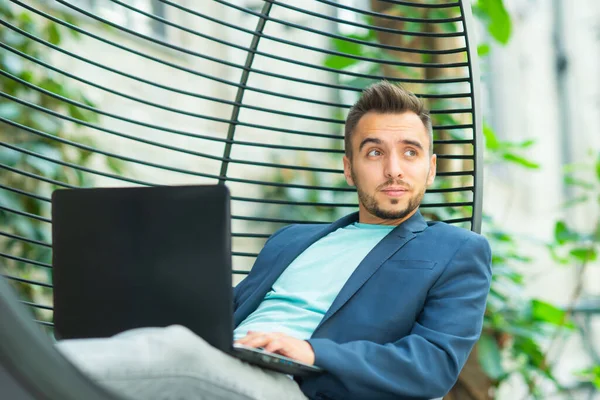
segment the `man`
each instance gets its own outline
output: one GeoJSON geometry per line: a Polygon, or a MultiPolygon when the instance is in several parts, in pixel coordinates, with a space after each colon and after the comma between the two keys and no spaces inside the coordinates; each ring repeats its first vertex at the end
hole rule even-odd
{"type": "Polygon", "coordinates": [[[239,343],[272,351],[326,369],[324,374],[295,381],[286,376],[246,364],[214,349],[183,327],[133,330],[108,339],[67,341],[58,345],[65,354],[103,384],[121,393],[142,399],[182,398],[239,399],[429,399],[444,396],[453,385],[481,331],[486,299],[491,281],[491,253],[487,241],[480,235],[442,223],[426,223],[418,209],[426,189],[434,180],[436,169],[430,116],[417,97],[396,85],[382,81],[366,89],[346,118],[344,172],[348,184],[357,186],[360,210],[329,225],[292,225],[283,228],[270,237],[258,257],[250,274],[234,289],[235,327],[234,336],[239,343]]]}

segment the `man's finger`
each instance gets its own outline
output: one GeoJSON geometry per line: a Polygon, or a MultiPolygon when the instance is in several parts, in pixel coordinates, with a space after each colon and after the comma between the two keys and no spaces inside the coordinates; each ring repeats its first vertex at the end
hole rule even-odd
{"type": "Polygon", "coordinates": [[[271,341],[271,342],[267,344],[264,348],[266,351],[274,353],[277,352],[284,352],[286,347],[284,342],[285,341],[280,339],[276,338],[271,341]]]}
{"type": "Polygon", "coordinates": [[[237,340],[236,343],[244,344],[250,340],[251,340],[257,337],[266,335],[267,333],[262,332],[248,331],[246,335],[246,336],[237,340]]]}
{"type": "Polygon", "coordinates": [[[273,338],[285,336],[284,334],[277,332],[262,332],[248,331],[248,332],[245,337],[242,338],[236,341],[235,343],[247,345],[249,342],[254,340],[258,338],[266,338],[264,337],[273,338]]]}
{"type": "Polygon", "coordinates": [[[274,338],[268,335],[262,335],[251,338],[243,343],[244,345],[252,347],[264,347],[268,345],[274,338]]]}

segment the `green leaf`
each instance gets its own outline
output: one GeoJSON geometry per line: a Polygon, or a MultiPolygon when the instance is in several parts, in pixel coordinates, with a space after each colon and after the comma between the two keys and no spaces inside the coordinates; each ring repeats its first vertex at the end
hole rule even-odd
{"type": "Polygon", "coordinates": [[[518,144],[517,143],[517,147],[524,149],[527,148],[531,147],[534,143],[535,145],[535,141],[534,139],[531,139],[524,141],[518,144]]]}
{"type": "Polygon", "coordinates": [[[549,303],[538,300],[532,300],[531,304],[532,316],[534,320],[549,323],[555,325],[563,325],[565,321],[566,315],[565,311],[549,303]]]}
{"type": "Polygon", "coordinates": [[[10,7],[9,1],[7,0],[0,0],[0,15],[5,19],[10,19],[14,18],[14,15],[10,7]]]}
{"type": "Polygon", "coordinates": [[[556,242],[562,245],[568,242],[577,241],[581,238],[579,236],[577,233],[570,230],[564,221],[557,221],[555,225],[554,236],[556,242]]]}
{"type": "Polygon", "coordinates": [[[506,374],[501,362],[501,354],[496,339],[486,334],[482,334],[479,340],[477,350],[478,361],[485,372],[489,377],[495,380],[498,380],[506,374]]]}
{"type": "Polygon", "coordinates": [[[326,57],[324,63],[325,66],[333,69],[342,70],[346,68],[359,62],[359,60],[336,55],[331,55],[326,57]]]}
{"type": "Polygon", "coordinates": [[[496,150],[500,148],[500,143],[497,138],[495,133],[492,128],[488,125],[484,123],[483,129],[484,139],[485,137],[486,148],[490,150],[496,150]]]}
{"type": "Polygon", "coordinates": [[[490,236],[495,239],[504,242],[512,242],[513,240],[511,236],[505,232],[499,231],[493,231],[489,233],[490,236]]]}
{"type": "Polygon", "coordinates": [[[18,16],[18,18],[22,25],[25,25],[33,23],[33,19],[31,13],[27,12],[21,12],[18,16]]]}
{"type": "Polygon", "coordinates": [[[558,254],[557,250],[553,245],[552,247],[551,245],[547,247],[550,252],[552,259],[556,262],[563,265],[567,265],[569,263],[569,259],[558,254]]]}
{"type": "Polygon", "coordinates": [[[597,159],[595,169],[596,167],[596,175],[599,181],[600,181],[600,151],[597,159]]]}
{"type": "MultiPolygon", "coordinates": [[[[461,15],[450,9],[431,9],[429,13],[431,19],[449,19],[461,15]]],[[[436,24],[442,31],[447,32],[458,32],[458,24],[455,22],[441,22],[443,23],[436,24]]],[[[422,17],[422,15],[418,15],[417,18],[422,17]]]]}
{"type": "Polygon", "coordinates": [[[597,258],[597,253],[595,249],[591,247],[587,248],[578,248],[572,249],[569,253],[569,254],[577,259],[581,262],[585,263],[588,262],[592,262],[596,260],[597,258]]]}
{"type": "Polygon", "coordinates": [[[60,95],[67,97],[70,97],[64,85],[54,79],[50,76],[45,76],[38,84],[39,87],[54,93],[60,95]]]}
{"type": "MultiPolygon", "coordinates": [[[[68,13],[66,13],[62,15],[62,19],[66,22],[70,24],[78,27],[79,25],[77,19],[68,13]]],[[[68,29],[68,31],[73,37],[77,38],[81,35],[80,34],[79,32],[73,29],[68,29]]]]}
{"type": "MultiPolygon", "coordinates": [[[[351,55],[359,56],[363,55],[363,45],[350,41],[336,38],[331,41],[333,48],[339,52],[351,55]]],[[[359,62],[357,59],[345,57],[341,55],[331,55],[326,58],[324,64],[328,67],[336,69],[344,69],[359,62]]],[[[349,39],[365,40],[367,37],[356,35],[345,35],[349,39]]]]}
{"type": "MultiPolygon", "coordinates": [[[[344,53],[358,56],[362,55],[362,45],[355,42],[336,38],[332,40],[332,42],[334,49],[340,52],[344,53]]],[[[348,35],[347,37],[350,39],[356,39],[348,35]]]]}
{"type": "Polygon", "coordinates": [[[582,195],[572,199],[564,203],[563,203],[562,207],[565,208],[570,208],[578,204],[586,203],[590,198],[590,196],[586,194],[587,195],[582,195]]]}
{"type": "Polygon", "coordinates": [[[458,32],[458,28],[456,23],[452,22],[448,22],[450,23],[442,23],[438,25],[444,33],[445,32],[450,33],[454,33],[458,32]]]}
{"type": "Polygon", "coordinates": [[[20,76],[20,78],[28,82],[32,83],[34,78],[34,74],[33,72],[29,70],[24,70],[20,76]]]}
{"type": "Polygon", "coordinates": [[[49,23],[46,27],[46,34],[47,40],[51,43],[55,45],[59,45],[61,41],[61,34],[56,24],[54,23],[49,23]]]}
{"type": "Polygon", "coordinates": [[[595,366],[576,372],[575,375],[581,378],[586,381],[591,382],[596,388],[600,390],[600,365],[595,365],[595,366]]]}
{"type": "Polygon", "coordinates": [[[507,44],[510,38],[512,29],[511,19],[504,5],[503,0],[479,0],[474,7],[474,12],[486,23],[488,31],[492,37],[502,44],[507,44]]]}
{"type": "Polygon", "coordinates": [[[541,350],[539,345],[536,340],[529,339],[515,338],[514,342],[513,351],[518,354],[520,353],[526,356],[528,364],[536,367],[540,368],[545,365],[545,359],[544,354],[541,350]]]}
{"type": "Polygon", "coordinates": [[[85,104],[91,107],[96,107],[96,104],[84,94],[81,94],[80,96],[80,100],[85,104]]]}
{"type": "Polygon", "coordinates": [[[69,116],[80,120],[86,122],[93,122],[97,121],[96,114],[87,110],[83,108],[80,108],[74,105],[70,104],[67,107],[69,116]]]}
{"type": "Polygon", "coordinates": [[[566,175],[564,178],[564,183],[571,186],[577,186],[585,189],[590,190],[594,188],[594,184],[574,177],[570,175],[566,175]]]}
{"type": "Polygon", "coordinates": [[[408,23],[407,21],[403,30],[409,32],[421,32],[423,26],[421,23],[409,21],[408,23]]]}
{"type": "Polygon", "coordinates": [[[504,155],[503,153],[503,158],[508,161],[515,163],[527,168],[532,169],[539,169],[540,165],[521,156],[517,155],[513,153],[505,153],[504,155]]]}
{"type": "Polygon", "coordinates": [[[490,52],[490,48],[489,44],[480,44],[479,46],[478,44],[477,50],[478,56],[483,57],[489,54],[490,52]]]}
{"type": "Polygon", "coordinates": [[[106,160],[107,166],[114,172],[119,175],[122,175],[125,168],[125,164],[122,160],[112,157],[107,157],[106,160]]]}

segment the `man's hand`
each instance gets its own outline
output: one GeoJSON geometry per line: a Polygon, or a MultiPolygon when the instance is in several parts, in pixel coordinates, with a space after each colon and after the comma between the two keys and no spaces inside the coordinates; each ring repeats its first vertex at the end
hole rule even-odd
{"type": "Polygon", "coordinates": [[[309,365],[313,365],[315,360],[314,351],[307,341],[297,339],[281,333],[271,333],[248,331],[247,335],[243,338],[236,341],[236,343],[255,348],[263,347],[266,351],[285,356],[299,361],[309,365]]]}

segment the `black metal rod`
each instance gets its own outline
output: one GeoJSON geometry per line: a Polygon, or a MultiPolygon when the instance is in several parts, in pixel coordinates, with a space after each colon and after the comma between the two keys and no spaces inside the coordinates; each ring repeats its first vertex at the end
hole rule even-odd
{"type": "MultiPolygon", "coordinates": [[[[29,6],[18,0],[10,0],[13,2],[30,11],[54,22],[77,32],[95,39],[101,42],[115,47],[125,51],[175,69],[231,86],[239,86],[238,83],[209,75],[205,74],[200,71],[184,67],[127,47],[99,36],[60,19],[29,6]]],[[[355,92],[362,92],[361,88],[346,85],[336,84],[325,82],[311,81],[287,76],[287,80],[293,81],[310,85],[355,92]]],[[[470,93],[455,93],[421,94],[417,93],[416,95],[423,98],[440,99],[463,98],[470,98],[470,93]]],[[[285,94],[269,91],[251,86],[249,86],[245,89],[274,96],[287,98],[285,94]]]]}
{"type": "Polygon", "coordinates": [[[448,8],[459,7],[461,3],[457,2],[453,3],[418,3],[410,2],[399,0],[380,0],[380,1],[388,3],[410,7],[419,8],[448,8]]]}
{"type": "MultiPolygon", "coordinates": [[[[68,7],[102,23],[124,32],[155,44],[161,46],[177,51],[237,69],[244,69],[245,67],[219,58],[213,57],[179,46],[174,45],[163,40],[160,40],[148,35],[145,35],[100,17],[81,8],[63,0],[54,0],[68,7]]],[[[455,78],[431,80],[422,79],[399,78],[391,76],[376,76],[351,72],[346,70],[338,70],[330,68],[331,72],[346,75],[376,80],[386,79],[390,81],[396,82],[442,84],[463,82],[467,82],[467,78],[455,78]]],[[[465,48],[454,50],[439,50],[433,51],[415,50],[400,48],[395,49],[409,52],[429,54],[444,54],[461,53],[467,49],[465,48]]],[[[274,73],[265,70],[253,68],[252,72],[263,75],[288,80],[295,80],[298,78],[274,73]]],[[[315,66],[317,68],[327,70],[329,67],[315,66]]],[[[11,0],[11,1],[21,3],[17,0],[11,0]]]]}
{"type": "Polygon", "coordinates": [[[35,260],[31,260],[26,258],[20,257],[15,256],[1,252],[0,251],[0,256],[9,259],[16,261],[34,265],[42,267],[51,269],[53,265],[49,264],[40,262],[35,260]]]}
{"type": "Polygon", "coordinates": [[[7,94],[0,92],[0,97],[4,97],[22,105],[61,119],[69,121],[96,130],[137,142],[147,144],[151,146],[208,159],[237,164],[241,164],[281,169],[286,169],[327,173],[334,173],[338,174],[343,171],[340,169],[322,168],[306,166],[301,166],[285,164],[270,163],[231,158],[227,159],[207,153],[203,153],[157,142],[126,134],[116,131],[110,129],[65,115],[59,113],[55,111],[47,109],[36,104],[28,102],[7,94]]]}
{"type": "Polygon", "coordinates": [[[40,309],[48,310],[52,311],[54,307],[50,306],[44,305],[31,302],[22,300],[18,301],[22,304],[32,307],[40,309]]]}
{"type": "Polygon", "coordinates": [[[51,220],[34,214],[14,209],[0,205],[0,210],[14,214],[30,218],[35,219],[42,222],[51,223],[51,220]]]}
{"type": "Polygon", "coordinates": [[[1,276],[7,279],[20,282],[38,286],[42,286],[44,287],[51,288],[54,287],[50,284],[45,283],[31,280],[23,278],[13,276],[6,274],[0,274],[0,276],[1,276]]]}
{"type": "MultiPolygon", "coordinates": [[[[261,11],[261,16],[256,26],[254,35],[246,56],[245,67],[240,78],[240,84],[237,91],[235,101],[236,103],[241,104],[244,96],[245,90],[244,88],[248,80],[251,69],[259,42],[266,23],[266,18],[269,14],[272,8],[272,1],[266,1],[261,11]]],[[[240,107],[238,106],[234,106],[231,114],[230,121],[232,121],[229,125],[227,135],[228,142],[225,147],[220,172],[221,177],[227,177],[229,162],[225,160],[230,158],[232,147],[232,143],[234,139],[236,128],[235,122],[237,122],[239,117],[240,107]]],[[[219,184],[224,185],[225,181],[224,179],[219,179],[219,184]]]]}
{"type": "MultiPolygon", "coordinates": [[[[0,70],[0,74],[34,90],[36,90],[54,98],[84,109],[103,115],[138,125],[176,134],[219,142],[232,143],[231,140],[192,133],[130,119],[125,117],[110,113],[70,99],[34,85],[24,80],[2,70],[0,70]]],[[[302,131],[278,128],[264,125],[259,125],[210,117],[194,113],[184,113],[182,114],[231,124],[234,123],[238,125],[261,129],[274,130],[278,132],[341,140],[343,136],[302,131]]],[[[286,150],[313,152],[325,152],[342,154],[344,150],[339,150],[328,148],[304,147],[267,144],[259,142],[234,141],[237,145],[270,148],[286,150]]],[[[447,130],[468,129],[474,126],[470,124],[463,124],[459,125],[441,125],[433,126],[433,130],[447,130]]],[[[165,107],[140,99],[124,94],[120,94],[124,97],[131,99],[137,100],[142,103],[164,109],[165,107]]],[[[183,113],[171,107],[166,110],[181,113],[183,113]]],[[[105,128],[97,127],[97,129],[107,132],[105,128]]],[[[114,93],[111,89],[104,89],[114,93]]],[[[5,47],[1,42],[0,47],[5,47]]],[[[6,97],[10,95],[0,94],[6,97]]],[[[81,124],[88,124],[82,121],[81,124]]]]}
{"type": "MultiPolygon", "coordinates": [[[[353,192],[353,188],[345,188],[326,186],[303,185],[293,184],[285,184],[274,182],[270,182],[221,176],[182,169],[148,162],[128,157],[118,155],[60,138],[32,128],[17,123],[0,116],[0,121],[34,134],[98,154],[146,166],[183,174],[188,175],[214,179],[222,179],[232,182],[267,186],[308,189],[324,190],[338,192],[353,192]]],[[[154,184],[116,175],[93,170],[60,160],[58,160],[15,146],[0,141],[0,145],[8,148],[63,165],[88,172],[116,179],[138,184],[152,186],[158,186],[158,184],[154,184]]]]}
{"type": "Polygon", "coordinates": [[[45,177],[29,172],[12,167],[2,163],[0,163],[0,169],[5,169],[11,172],[25,176],[48,183],[56,185],[60,187],[69,188],[78,188],[78,186],[72,185],[62,182],[45,177]]]}
{"type": "Polygon", "coordinates": [[[52,248],[51,244],[46,243],[41,241],[31,239],[1,231],[0,232],[0,236],[4,236],[15,240],[25,242],[31,244],[42,246],[49,248],[52,248]]]}
{"type": "MultiPolygon", "coordinates": [[[[330,207],[353,208],[357,208],[359,203],[340,203],[318,202],[289,201],[274,199],[252,198],[245,197],[233,196],[230,198],[234,201],[247,202],[263,204],[283,205],[290,206],[330,207]]],[[[0,163],[0,168],[4,168],[14,173],[50,183],[63,187],[76,188],[79,186],[70,185],[35,174],[10,167],[0,163]]],[[[456,207],[472,205],[472,202],[451,202],[449,203],[422,203],[419,207],[426,208],[456,207]]],[[[436,174],[439,176],[454,176],[473,175],[473,171],[457,171],[455,172],[443,172],[436,174]]],[[[142,185],[148,185],[146,182],[142,185]]]]}
{"type": "MultiPolygon", "coordinates": [[[[271,17],[267,17],[269,21],[275,22],[285,26],[302,30],[324,36],[336,39],[344,40],[359,44],[365,44],[374,47],[394,50],[405,51],[405,48],[387,45],[380,43],[372,43],[357,39],[349,38],[348,37],[318,30],[296,24],[283,20],[271,17]]],[[[393,32],[403,36],[426,37],[433,37],[442,38],[463,36],[463,32],[449,32],[445,33],[437,32],[424,32],[406,31],[394,29],[393,32]]],[[[214,0],[214,1],[247,14],[258,16],[258,13],[248,8],[236,5],[223,0],[214,0]]],[[[408,49],[414,52],[430,51],[431,50],[419,49],[408,49]]],[[[172,3],[166,0],[159,0],[164,3],[172,3]]],[[[193,11],[187,8],[188,12],[192,12],[193,11]]],[[[119,0],[111,0],[115,2],[119,0]]],[[[449,53],[441,53],[445,55],[449,53]]]]}
{"type": "MultiPolygon", "coordinates": [[[[331,1],[323,0],[316,0],[322,3],[330,5],[334,7],[355,12],[359,14],[391,19],[395,21],[428,24],[445,24],[458,22],[462,22],[461,17],[441,18],[419,18],[405,17],[396,15],[392,15],[364,10],[359,9],[331,1]]],[[[285,8],[314,17],[325,19],[342,25],[349,25],[365,29],[368,29],[381,32],[394,33],[398,32],[395,29],[354,22],[314,12],[289,5],[283,2],[273,0],[273,4],[285,8]]]]}
{"type": "Polygon", "coordinates": [[[28,192],[20,189],[7,186],[3,184],[0,184],[0,189],[6,190],[17,194],[24,195],[31,198],[43,201],[50,201],[49,199],[39,195],[31,193],[28,192]]]}
{"type": "MultiPolygon", "coordinates": [[[[466,62],[440,63],[421,63],[387,60],[356,55],[294,42],[261,33],[262,38],[292,46],[324,54],[339,56],[379,64],[401,66],[413,68],[458,68],[467,66],[466,62]]],[[[249,51],[250,49],[235,43],[220,39],[180,25],[167,19],[142,10],[118,0],[109,0],[116,4],[156,21],[174,28],[211,41],[244,51],[249,51]]],[[[278,19],[266,16],[265,20],[275,22],[283,25],[336,39],[377,48],[398,51],[402,50],[396,46],[369,42],[361,40],[317,30],[278,19]]],[[[174,5],[176,8],[226,27],[254,35],[252,31],[247,29],[204,14],[179,5],[174,5]]],[[[256,51],[257,55],[311,68],[333,72],[338,70],[316,64],[307,63],[266,52],[256,51]]],[[[433,36],[438,37],[463,36],[463,32],[457,32],[452,34],[411,32],[416,36],[433,36]]],[[[397,34],[404,34],[405,32],[389,29],[397,34]]],[[[251,15],[261,15],[250,10],[251,15]]],[[[173,3],[163,2],[173,5],[173,3]]]]}
{"type": "Polygon", "coordinates": [[[397,21],[407,22],[428,23],[458,22],[462,22],[462,18],[458,17],[454,18],[442,19],[437,19],[433,18],[429,19],[425,18],[411,18],[400,16],[376,12],[369,10],[365,10],[342,4],[332,0],[315,0],[317,1],[331,6],[337,8],[343,9],[354,12],[360,14],[369,16],[397,21]]]}
{"type": "Polygon", "coordinates": [[[460,8],[466,35],[467,55],[469,63],[469,81],[471,97],[471,102],[473,110],[473,128],[474,152],[475,156],[474,163],[474,169],[473,206],[471,230],[480,234],[482,224],[483,182],[483,117],[480,99],[480,83],[479,79],[480,75],[477,52],[477,45],[475,39],[468,32],[473,32],[474,26],[470,2],[464,4],[464,0],[460,0],[460,8]]]}
{"type": "MultiPolygon", "coordinates": [[[[336,207],[347,208],[357,208],[359,203],[339,203],[317,202],[304,202],[292,201],[269,199],[251,198],[232,196],[233,201],[251,202],[256,203],[279,205],[294,206],[327,207],[332,208],[336,207]]],[[[450,202],[446,203],[424,203],[420,204],[420,208],[447,208],[469,206],[473,204],[472,202],[450,202]]],[[[12,191],[18,194],[46,202],[51,202],[50,198],[19,190],[0,185],[0,188],[12,191]]],[[[246,218],[233,215],[233,219],[240,218],[246,218]]]]}

